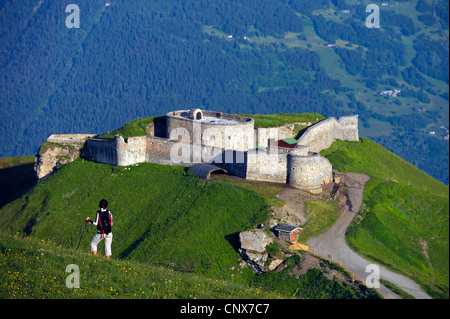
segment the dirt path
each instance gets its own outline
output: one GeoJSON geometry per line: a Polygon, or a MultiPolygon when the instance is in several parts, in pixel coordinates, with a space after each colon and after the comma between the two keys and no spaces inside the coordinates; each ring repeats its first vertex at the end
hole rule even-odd
{"type": "Polygon", "coordinates": [[[274,218],[269,221],[270,226],[273,226],[277,224],[276,218],[283,224],[296,225],[303,225],[307,220],[307,216],[304,211],[304,199],[302,198],[302,194],[299,190],[294,188],[286,187],[283,191],[276,195],[276,197],[284,201],[286,204],[282,207],[272,207],[272,216],[274,218]]]}
{"type": "MultiPolygon", "coordinates": [[[[354,252],[350,248],[346,243],[345,238],[346,231],[351,222],[358,212],[361,206],[363,197],[364,186],[371,177],[363,174],[347,173],[341,178],[341,194],[345,194],[348,198],[348,207],[333,225],[324,233],[308,240],[307,244],[315,252],[326,258],[335,262],[340,263],[349,271],[353,273],[359,279],[365,279],[371,272],[366,273],[366,266],[374,263],[365,259],[354,252]]],[[[380,278],[387,280],[416,298],[421,299],[429,299],[432,298],[422,290],[419,285],[410,279],[402,275],[392,272],[379,265],[380,273],[380,278]]],[[[378,291],[386,298],[391,300],[400,297],[385,287],[381,285],[378,291]]]]}
{"type": "Polygon", "coordinates": [[[323,186],[324,190],[322,194],[312,194],[306,191],[295,188],[288,185],[283,185],[283,191],[275,196],[285,202],[284,207],[271,207],[272,215],[269,221],[269,225],[272,227],[279,223],[284,224],[300,226],[304,225],[308,221],[308,217],[305,211],[305,202],[307,201],[324,200],[329,199],[329,195],[332,189],[333,185],[332,183],[323,186]]]}
{"type": "MultiPolygon", "coordinates": [[[[318,254],[323,257],[343,265],[349,272],[354,274],[359,279],[365,279],[370,273],[365,272],[367,266],[374,263],[363,258],[351,250],[346,243],[345,238],[346,231],[351,222],[358,212],[362,204],[365,183],[371,178],[367,175],[354,173],[345,173],[341,179],[341,184],[340,193],[348,198],[347,205],[343,204],[344,208],[342,214],[332,226],[324,233],[307,241],[307,245],[318,254]]],[[[272,207],[272,212],[268,222],[270,228],[280,223],[302,226],[306,221],[308,217],[304,209],[304,202],[310,200],[324,200],[328,198],[333,187],[332,183],[323,186],[323,193],[319,195],[313,195],[305,191],[297,189],[285,184],[276,184],[284,190],[277,194],[277,197],[285,202],[284,207],[272,207]]],[[[431,297],[424,292],[417,283],[406,277],[388,270],[379,265],[381,279],[385,279],[418,299],[430,299],[431,297]]],[[[387,299],[398,299],[400,297],[382,285],[377,290],[387,299]]]]}

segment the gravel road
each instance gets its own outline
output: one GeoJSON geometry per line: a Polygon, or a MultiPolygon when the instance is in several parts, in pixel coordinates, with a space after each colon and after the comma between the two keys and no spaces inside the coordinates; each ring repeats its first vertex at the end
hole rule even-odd
{"type": "MultiPolygon", "coordinates": [[[[366,267],[374,263],[365,259],[351,250],[345,240],[345,234],[349,225],[358,212],[361,206],[363,197],[364,186],[370,178],[368,175],[353,173],[346,173],[341,179],[341,186],[340,193],[348,195],[348,206],[332,227],[331,227],[324,233],[308,240],[307,245],[316,253],[328,259],[343,265],[349,272],[354,274],[358,279],[366,279],[374,270],[366,272],[366,267]]],[[[380,272],[380,278],[387,280],[416,298],[421,299],[431,299],[431,297],[424,292],[419,285],[410,279],[402,275],[390,271],[383,267],[378,265],[380,272]]],[[[382,285],[377,290],[387,299],[395,299],[400,297],[382,285]]]]}

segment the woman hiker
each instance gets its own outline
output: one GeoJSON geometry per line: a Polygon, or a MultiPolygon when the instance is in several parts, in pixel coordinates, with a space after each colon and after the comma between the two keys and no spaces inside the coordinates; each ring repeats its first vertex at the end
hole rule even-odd
{"type": "Polygon", "coordinates": [[[113,238],[112,233],[113,218],[111,212],[107,209],[108,203],[106,199],[102,199],[99,204],[100,210],[97,211],[96,216],[94,222],[89,216],[85,219],[92,224],[97,226],[97,232],[93,238],[91,242],[91,250],[94,256],[97,256],[97,245],[101,240],[105,239],[105,254],[107,259],[109,259],[112,253],[111,249],[112,239],[113,238]]]}

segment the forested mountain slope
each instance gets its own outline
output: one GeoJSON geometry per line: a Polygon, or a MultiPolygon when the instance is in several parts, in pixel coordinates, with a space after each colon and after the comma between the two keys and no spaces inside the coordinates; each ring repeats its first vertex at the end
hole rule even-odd
{"type": "Polygon", "coordinates": [[[218,1],[196,0],[154,1],[140,0],[132,1],[118,0],[104,1],[80,0],[76,2],[80,9],[80,28],[67,29],[65,21],[69,14],[65,10],[70,1],[4,0],[0,5],[0,157],[35,154],[40,144],[52,133],[102,133],[116,128],[133,119],[163,114],[167,111],[197,106],[227,112],[252,114],[317,112],[327,117],[358,113],[361,121],[361,135],[371,138],[448,185],[448,140],[444,140],[448,127],[448,1],[440,0],[397,1],[380,7],[381,29],[367,29],[365,6],[375,1],[337,0],[263,0],[255,1],[233,0],[218,1]],[[398,97],[377,95],[380,90],[402,90],[398,97]]]}

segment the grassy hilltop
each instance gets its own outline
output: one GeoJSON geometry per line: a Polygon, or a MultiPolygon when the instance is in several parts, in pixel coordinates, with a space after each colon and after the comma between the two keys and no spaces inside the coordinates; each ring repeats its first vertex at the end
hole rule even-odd
{"type": "MultiPolygon", "coordinates": [[[[237,251],[239,232],[253,228],[256,224],[265,222],[270,205],[283,205],[274,196],[281,189],[263,184],[249,184],[243,181],[223,180],[204,181],[186,172],[185,168],[164,166],[146,163],[124,167],[119,167],[78,160],[65,165],[46,180],[27,190],[19,198],[0,208],[0,254],[3,271],[0,278],[2,298],[33,297],[73,298],[72,291],[64,287],[65,267],[73,262],[82,268],[84,285],[74,297],[217,298],[372,298],[377,296],[370,290],[358,289],[326,278],[322,272],[315,269],[298,278],[290,274],[290,269],[299,263],[298,255],[287,260],[288,268],[280,273],[268,273],[255,277],[251,269],[240,267],[241,259],[237,251]],[[82,238],[79,250],[75,250],[79,240],[85,217],[94,215],[100,198],[108,198],[115,220],[113,250],[114,260],[108,264],[101,259],[96,261],[89,253],[89,243],[94,233],[92,225],[82,238]],[[99,270],[96,263],[102,263],[104,270],[99,270]]],[[[349,229],[347,239],[352,248],[369,258],[416,280],[434,298],[448,298],[448,208],[449,202],[448,187],[418,169],[373,141],[362,138],[359,143],[338,141],[322,152],[338,170],[370,174],[372,178],[366,186],[363,208],[349,229]]]]}
{"type": "MultiPolygon", "coordinates": [[[[96,297],[193,298],[377,298],[376,292],[361,287],[357,289],[327,278],[316,268],[298,279],[288,271],[298,263],[298,259],[287,260],[288,268],[281,273],[264,275],[257,278],[249,268],[240,266],[242,261],[237,251],[239,233],[265,221],[269,203],[278,203],[273,196],[280,190],[275,187],[253,185],[249,187],[228,182],[204,181],[186,172],[183,167],[163,166],[147,163],[125,167],[118,167],[79,160],[65,165],[50,177],[5,206],[0,211],[0,251],[2,270],[0,281],[2,298],[32,297],[47,298],[74,298],[92,298],[96,297]],[[99,198],[108,198],[115,221],[112,262],[108,264],[101,259],[97,261],[89,253],[89,243],[94,233],[93,225],[82,238],[80,248],[76,250],[86,216],[95,214],[99,198]],[[78,264],[82,275],[82,289],[75,292],[65,288],[65,267],[69,264],[78,264]]],[[[103,255],[103,247],[101,243],[98,254],[103,255]]]]}

